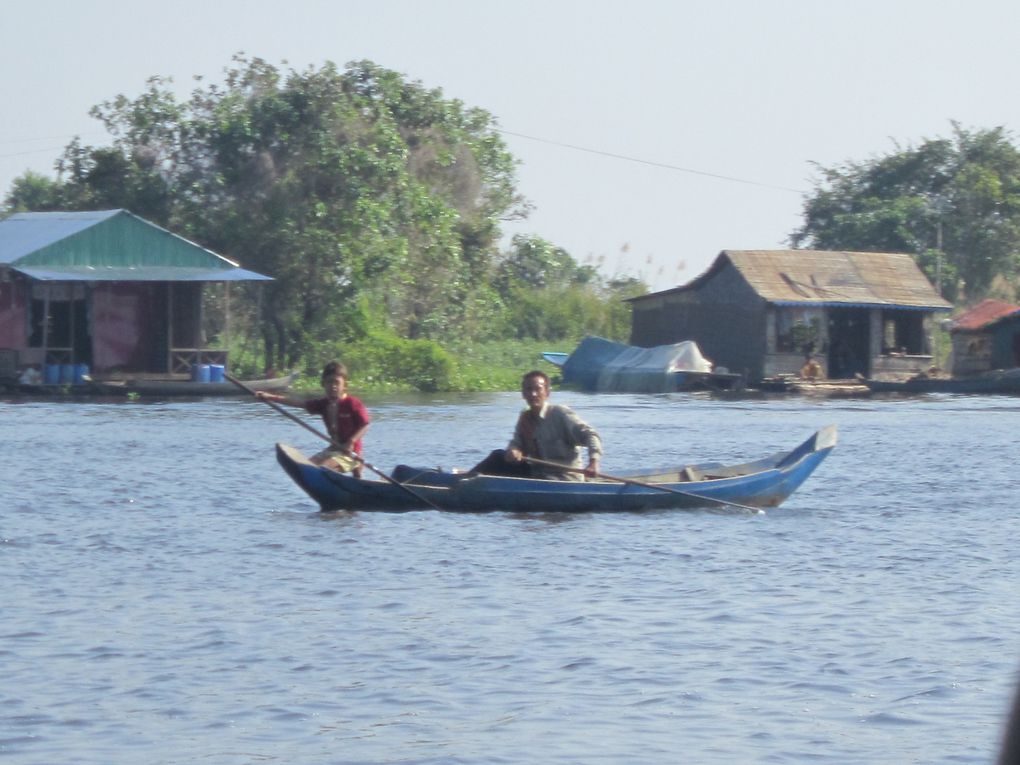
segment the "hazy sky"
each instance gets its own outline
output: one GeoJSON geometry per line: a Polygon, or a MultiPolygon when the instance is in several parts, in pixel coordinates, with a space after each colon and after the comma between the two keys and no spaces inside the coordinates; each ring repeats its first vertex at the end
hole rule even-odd
{"type": "Polygon", "coordinates": [[[951,133],[951,120],[971,129],[1020,126],[1020,4],[1012,0],[673,0],[358,0],[78,0],[5,3],[0,30],[0,195],[26,168],[52,175],[54,161],[75,134],[87,144],[103,144],[107,136],[88,108],[119,94],[136,97],[151,75],[172,76],[183,97],[192,90],[194,74],[216,82],[236,51],[297,68],[367,59],[493,114],[518,160],[520,190],[536,207],[530,218],[509,230],[535,233],[567,249],[579,262],[600,261],[604,272],[642,276],[658,290],[698,275],[721,249],[780,248],[800,221],[803,193],[812,189],[813,167],[863,159],[951,133]]]}

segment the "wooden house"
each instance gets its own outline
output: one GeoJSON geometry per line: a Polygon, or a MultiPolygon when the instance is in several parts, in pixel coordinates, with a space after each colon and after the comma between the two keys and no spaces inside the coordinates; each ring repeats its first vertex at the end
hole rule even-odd
{"type": "Polygon", "coordinates": [[[630,299],[632,311],[631,344],[648,347],[692,339],[718,367],[745,374],[750,382],[783,374],[797,374],[808,353],[814,353],[829,378],[848,379],[858,374],[869,375],[925,370],[933,363],[930,336],[933,314],[953,308],[933,288],[909,254],[797,250],[727,250],[720,253],[706,272],[685,285],[630,299]]]}
{"type": "Polygon", "coordinates": [[[956,377],[963,377],[1001,369],[1010,369],[1020,367],[1020,306],[994,299],[987,299],[954,318],[949,327],[952,343],[952,374],[956,377]]]}
{"type": "MultiPolygon", "coordinates": [[[[188,373],[194,363],[226,364],[226,349],[207,346],[203,294],[207,285],[249,280],[267,280],[271,278],[240,268],[238,264],[121,209],[95,212],[46,212],[13,214],[0,222],[0,346],[8,365],[33,366],[43,369],[87,368],[98,376],[109,376],[121,372],[170,375],[188,373]]],[[[229,287],[225,287],[225,313],[229,315],[229,287]]]]}

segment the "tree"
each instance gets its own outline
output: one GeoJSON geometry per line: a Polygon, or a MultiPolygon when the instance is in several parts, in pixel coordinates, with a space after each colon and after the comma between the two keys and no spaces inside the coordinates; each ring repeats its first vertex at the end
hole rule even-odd
{"type": "Polygon", "coordinates": [[[65,203],[61,185],[48,177],[29,171],[13,181],[11,189],[6,198],[6,205],[11,212],[34,211],[50,211],[64,209],[65,203]]]}
{"type": "Polygon", "coordinates": [[[627,277],[605,281],[594,267],[578,264],[569,252],[537,236],[516,235],[497,268],[495,287],[505,307],[506,335],[522,339],[529,338],[553,341],[578,337],[584,334],[598,334],[614,339],[625,339],[629,331],[629,311],[623,300],[647,292],[647,286],[636,279],[627,277]]]}
{"type": "Polygon", "coordinates": [[[791,235],[792,246],[820,249],[909,252],[946,297],[954,301],[962,288],[969,301],[985,296],[996,276],[1015,277],[1020,263],[1020,154],[1003,128],[970,132],[953,123],[952,138],[926,140],[919,146],[896,151],[890,155],[829,168],[818,167],[822,177],[804,204],[804,224],[791,235]]]}
{"type": "Polygon", "coordinates": [[[364,60],[340,71],[331,62],[317,69],[282,71],[262,60],[238,55],[222,83],[197,87],[186,102],[177,101],[168,79],[153,77],[138,98],[119,96],[92,109],[114,139],[109,148],[69,144],[59,164],[59,181],[51,188],[32,178],[19,179],[6,203],[16,209],[124,207],[276,278],[267,290],[259,322],[270,366],[291,366],[315,343],[358,336],[370,321],[384,321],[393,332],[406,337],[444,338],[459,334],[494,297],[488,282],[497,248],[500,220],[522,214],[526,208],[515,189],[515,161],[505,147],[491,116],[364,60]],[[366,314],[365,306],[386,307],[366,314]]]}

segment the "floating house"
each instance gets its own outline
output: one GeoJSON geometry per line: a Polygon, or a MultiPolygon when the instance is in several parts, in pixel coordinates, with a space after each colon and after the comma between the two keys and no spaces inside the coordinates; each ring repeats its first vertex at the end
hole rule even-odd
{"type": "MultiPolygon", "coordinates": [[[[123,373],[162,375],[187,375],[195,364],[227,364],[227,350],[206,345],[203,291],[207,285],[270,279],[119,208],[94,212],[45,212],[13,214],[0,222],[0,354],[6,367],[35,366],[49,375],[59,369],[65,383],[70,370],[88,370],[102,377],[123,373]]],[[[229,290],[227,286],[223,322],[229,314],[229,290]]]]}
{"type": "Polygon", "coordinates": [[[953,319],[949,327],[952,340],[952,363],[951,370],[954,377],[964,377],[1001,369],[1012,369],[1020,367],[1020,306],[999,300],[987,299],[953,319]]]}
{"type": "Polygon", "coordinates": [[[926,369],[932,364],[931,331],[934,314],[951,310],[952,305],[940,297],[909,254],[802,250],[722,250],[706,272],[682,286],[629,299],[632,311],[631,344],[648,347],[687,340],[695,341],[707,358],[730,371],[743,373],[750,382],[800,371],[807,353],[814,353],[829,378],[841,379],[926,369]]]}

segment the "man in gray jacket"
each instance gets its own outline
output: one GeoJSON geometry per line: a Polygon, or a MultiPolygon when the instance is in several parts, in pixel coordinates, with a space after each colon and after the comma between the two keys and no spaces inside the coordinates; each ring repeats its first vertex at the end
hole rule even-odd
{"type": "Polygon", "coordinates": [[[549,377],[543,372],[536,370],[523,375],[521,386],[521,394],[528,406],[519,416],[512,439],[505,450],[495,450],[471,471],[480,473],[561,480],[583,480],[597,475],[602,451],[602,442],[598,433],[567,406],[549,403],[550,387],[549,377]],[[527,462],[529,457],[568,466],[575,470],[562,470],[551,466],[527,462]],[[581,447],[587,450],[588,462],[582,472],[581,447]]]}

